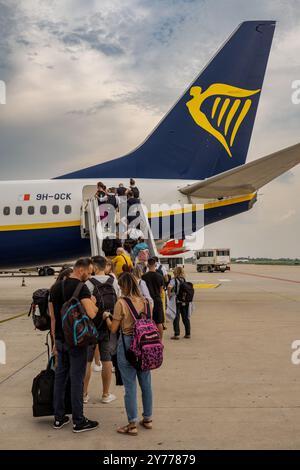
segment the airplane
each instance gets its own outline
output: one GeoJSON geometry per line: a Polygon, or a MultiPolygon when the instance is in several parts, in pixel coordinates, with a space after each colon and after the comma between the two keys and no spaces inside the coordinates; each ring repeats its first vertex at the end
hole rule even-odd
{"type": "MultiPolygon", "coordinates": [[[[275,28],[275,21],[246,21],[241,23],[171,109],[142,144],[127,155],[47,180],[0,181],[0,268],[52,265],[73,260],[79,257],[91,255],[90,240],[81,237],[81,210],[85,188],[93,186],[100,180],[109,188],[134,177],[141,193],[142,202],[149,208],[155,203],[179,204],[183,208],[175,211],[148,212],[149,226],[162,225],[166,217],[174,224],[185,212],[184,204],[190,204],[192,216],[202,211],[205,226],[252,209],[259,189],[300,162],[300,143],[249,163],[245,163],[262,87],[275,28]]],[[[192,222],[189,227],[185,227],[180,237],[175,233],[164,240],[174,254],[176,245],[167,239],[183,239],[200,228],[192,222]]],[[[182,252],[185,246],[181,243],[182,252]]]]}

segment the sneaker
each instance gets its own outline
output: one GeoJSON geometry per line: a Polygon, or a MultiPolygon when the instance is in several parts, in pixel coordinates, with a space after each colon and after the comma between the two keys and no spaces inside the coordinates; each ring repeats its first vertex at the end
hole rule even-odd
{"type": "Polygon", "coordinates": [[[175,335],[171,337],[171,340],[179,340],[180,338],[180,336],[177,336],[175,335]]]}
{"type": "Polygon", "coordinates": [[[93,421],[86,418],[85,418],[82,424],[74,424],[73,427],[73,431],[74,433],[78,433],[88,431],[94,430],[94,429],[98,428],[99,424],[97,421],[93,421]]]}
{"type": "Polygon", "coordinates": [[[100,364],[98,364],[94,363],[93,368],[94,372],[101,372],[102,370],[102,364],[100,361],[100,364]]]}
{"type": "Polygon", "coordinates": [[[118,398],[114,395],[110,393],[110,394],[106,396],[102,396],[101,401],[101,403],[107,404],[112,402],[113,401],[117,399],[118,398]]]}
{"type": "Polygon", "coordinates": [[[191,339],[191,335],[185,335],[184,338],[187,339],[191,339]]]}
{"type": "Polygon", "coordinates": [[[90,398],[88,394],[87,394],[83,396],[83,403],[86,404],[89,402],[90,398]]]}
{"type": "Polygon", "coordinates": [[[67,416],[65,416],[61,419],[55,419],[53,424],[53,428],[56,429],[60,429],[64,426],[70,423],[70,418],[67,416]]]}

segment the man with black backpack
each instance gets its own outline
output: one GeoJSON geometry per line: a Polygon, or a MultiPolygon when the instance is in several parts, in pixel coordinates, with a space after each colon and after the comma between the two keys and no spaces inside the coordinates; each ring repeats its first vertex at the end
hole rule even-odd
{"type": "MultiPolygon", "coordinates": [[[[103,390],[101,402],[107,404],[115,400],[117,397],[109,392],[112,378],[112,355],[113,349],[116,349],[116,336],[111,334],[107,327],[106,323],[103,319],[103,312],[109,312],[112,314],[119,295],[119,287],[116,279],[112,276],[106,274],[105,272],[107,261],[103,256],[95,256],[92,258],[94,269],[94,275],[88,280],[86,284],[91,294],[95,296],[98,309],[98,313],[94,320],[98,333],[98,339],[100,358],[102,365],[102,376],[103,390]]],[[[84,391],[84,401],[88,402],[88,385],[90,377],[91,364],[93,359],[93,349],[91,345],[88,360],[84,391]]]]}
{"type": "Polygon", "coordinates": [[[88,320],[95,318],[98,310],[92,297],[85,283],[92,272],[93,267],[90,258],[82,258],[77,261],[73,267],[73,271],[69,278],[54,284],[50,291],[50,302],[52,303],[55,320],[54,331],[55,329],[55,350],[57,358],[57,366],[55,372],[54,401],[54,409],[55,419],[53,425],[54,429],[60,429],[71,421],[65,414],[65,391],[68,378],[70,377],[73,426],[73,432],[77,433],[92,430],[98,427],[99,423],[86,418],[83,413],[83,384],[85,375],[87,359],[88,342],[93,340],[93,328],[92,323],[88,320]],[[73,345],[73,335],[68,335],[71,325],[76,326],[72,312],[72,308],[81,319],[85,334],[81,334],[80,340],[75,334],[75,328],[73,328],[75,339],[79,344],[73,345]]]}
{"type": "Polygon", "coordinates": [[[182,267],[179,266],[174,269],[174,277],[168,285],[168,294],[169,300],[175,297],[176,313],[175,318],[173,322],[174,332],[174,336],[171,337],[172,340],[180,340],[180,318],[181,316],[185,329],[185,339],[191,339],[190,307],[193,300],[194,294],[194,288],[192,283],[186,281],[184,271],[182,267]]]}

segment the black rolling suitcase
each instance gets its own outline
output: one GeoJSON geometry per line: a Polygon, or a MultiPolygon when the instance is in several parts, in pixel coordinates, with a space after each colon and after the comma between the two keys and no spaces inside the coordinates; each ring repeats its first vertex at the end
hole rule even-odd
{"type": "MultiPolygon", "coordinates": [[[[46,369],[42,371],[33,379],[32,390],[31,390],[33,398],[33,417],[53,416],[54,412],[53,406],[54,386],[55,378],[54,361],[54,357],[49,357],[49,348],[46,342],[48,349],[48,364],[46,369]]],[[[66,389],[65,402],[65,414],[72,414],[71,399],[71,391],[70,380],[68,380],[66,389]]]]}

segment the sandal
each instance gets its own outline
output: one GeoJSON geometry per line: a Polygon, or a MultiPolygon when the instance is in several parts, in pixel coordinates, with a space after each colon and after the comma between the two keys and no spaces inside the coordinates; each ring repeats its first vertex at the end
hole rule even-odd
{"type": "Polygon", "coordinates": [[[138,431],[136,425],[134,424],[128,424],[128,425],[121,427],[117,429],[117,432],[121,434],[127,434],[132,436],[136,436],[138,435],[138,431]]]}
{"type": "Polygon", "coordinates": [[[146,429],[151,430],[152,428],[152,420],[147,420],[143,419],[138,423],[146,429]]]}

